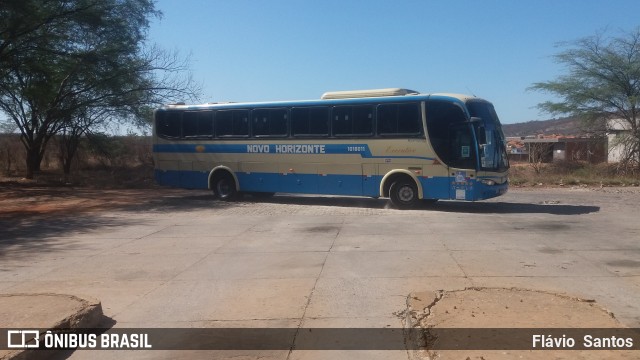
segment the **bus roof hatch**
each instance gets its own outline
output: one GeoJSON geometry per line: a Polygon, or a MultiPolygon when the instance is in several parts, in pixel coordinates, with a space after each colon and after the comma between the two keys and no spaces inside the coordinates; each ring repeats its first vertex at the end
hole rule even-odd
{"type": "Polygon", "coordinates": [[[414,95],[419,94],[419,92],[412,90],[400,88],[387,88],[383,89],[362,90],[346,91],[341,91],[327,92],[322,95],[321,99],[325,100],[332,99],[362,98],[373,97],[403,96],[408,95],[414,95]]]}

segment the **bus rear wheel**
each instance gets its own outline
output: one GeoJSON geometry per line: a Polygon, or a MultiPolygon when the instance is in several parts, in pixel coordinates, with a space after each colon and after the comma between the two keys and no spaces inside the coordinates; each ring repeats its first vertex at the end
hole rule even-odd
{"type": "Polygon", "coordinates": [[[236,198],[238,194],[236,187],[235,182],[232,176],[228,172],[214,178],[212,187],[215,195],[218,199],[225,201],[230,201],[236,198]]]}
{"type": "Polygon", "coordinates": [[[391,201],[397,208],[402,209],[409,209],[415,207],[419,200],[418,197],[418,190],[416,184],[412,180],[406,179],[397,179],[390,187],[389,194],[391,201]]]}

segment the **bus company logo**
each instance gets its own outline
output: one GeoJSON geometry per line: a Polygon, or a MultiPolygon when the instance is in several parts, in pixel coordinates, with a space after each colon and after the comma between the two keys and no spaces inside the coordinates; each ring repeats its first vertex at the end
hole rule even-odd
{"type": "Polygon", "coordinates": [[[205,150],[205,146],[201,145],[197,145],[195,148],[195,151],[199,153],[203,153],[205,150]]]}
{"type": "Polygon", "coordinates": [[[38,330],[7,330],[7,348],[39,348],[39,339],[40,335],[38,330]]]}

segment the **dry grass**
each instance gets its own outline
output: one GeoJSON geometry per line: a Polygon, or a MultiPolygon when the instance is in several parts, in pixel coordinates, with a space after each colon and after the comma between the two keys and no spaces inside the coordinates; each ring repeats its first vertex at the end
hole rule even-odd
{"type": "Polygon", "coordinates": [[[18,174],[0,176],[0,183],[11,184],[24,187],[37,186],[46,186],[50,187],[65,186],[70,186],[94,189],[135,189],[152,188],[157,187],[153,178],[153,166],[149,164],[129,167],[87,168],[74,171],[70,177],[66,178],[61,170],[49,169],[42,171],[35,176],[33,180],[28,180],[18,174]]]}
{"type": "Polygon", "coordinates": [[[620,169],[614,164],[593,164],[578,162],[560,162],[554,163],[542,164],[538,174],[531,165],[526,163],[520,163],[512,164],[510,171],[510,183],[515,186],[628,186],[640,186],[640,172],[636,169],[620,169]]]}

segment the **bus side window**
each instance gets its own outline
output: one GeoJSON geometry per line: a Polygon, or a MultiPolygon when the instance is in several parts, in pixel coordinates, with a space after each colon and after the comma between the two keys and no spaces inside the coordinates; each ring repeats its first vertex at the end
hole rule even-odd
{"type": "Polygon", "coordinates": [[[362,135],[369,136],[373,135],[373,111],[372,106],[354,106],[353,113],[353,135],[362,135]]]}
{"type": "Polygon", "coordinates": [[[271,110],[270,135],[275,136],[288,136],[288,110],[283,108],[281,109],[275,109],[271,110]]]}
{"type": "Polygon", "coordinates": [[[309,133],[318,136],[329,136],[329,107],[314,107],[309,109],[309,133]]]}
{"type": "Polygon", "coordinates": [[[215,115],[215,132],[218,137],[229,136],[233,135],[233,116],[232,111],[217,111],[215,115]]]}
{"type": "Polygon", "coordinates": [[[182,112],[176,111],[158,111],[156,115],[156,129],[157,135],[161,137],[174,138],[181,138],[181,124],[182,120],[181,118],[182,112]]]}
{"type": "Polygon", "coordinates": [[[199,136],[209,138],[213,137],[214,134],[213,129],[213,111],[204,111],[199,113],[198,120],[198,128],[199,136]]]}
{"type": "Polygon", "coordinates": [[[332,112],[333,116],[332,123],[332,134],[335,136],[344,135],[348,135],[352,134],[351,113],[351,106],[341,106],[339,107],[334,107],[332,112]]]}
{"type": "Polygon", "coordinates": [[[292,108],[291,113],[291,128],[293,136],[306,135],[310,135],[309,128],[309,108],[292,108]]]}
{"type": "Polygon", "coordinates": [[[368,105],[362,106],[337,106],[333,108],[333,115],[332,124],[333,128],[332,132],[334,136],[345,136],[349,135],[360,136],[371,136],[373,133],[373,115],[372,106],[368,105]]]}
{"type": "Polygon", "coordinates": [[[215,121],[215,132],[218,137],[247,137],[249,134],[249,124],[248,120],[249,114],[248,110],[222,110],[216,112],[215,121]]]}
{"type": "Polygon", "coordinates": [[[384,136],[396,136],[421,135],[422,131],[422,125],[419,103],[404,103],[402,104],[382,104],[377,107],[377,116],[378,134],[384,136]]]}
{"type": "Polygon", "coordinates": [[[182,132],[182,136],[186,138],[211,138],[213,135],[212,111],[188,111],[183,113],[182,132]]]}
{"type": "Polygon", "coordinates": [[[287,124],[288,113],[287,109],[281,108],[276,109],[257,109],[252,111],[252,130],[253,136],[277,136],[282,137],[288,135],[287,124]]]}
{"type": "Polygon", "coordinates": [[[291,131],[293,136],[308,137],[326,137],[329,133],[329,108],[324,106],[320,107],[311,107],[291,108],[291,131]]]}
{"type": "Polygon", "coordinates": [[[245,137],[249,135],[249,110],[233,110],[233,136],[240,136],[245,137]]]}
{"type": "Polygon", "coordinates": [[[398,104],[398,125],[397,129],[398,133],[403,134],[412,135],[418,135],[422,134],[423,125],[422,124],[421,109],[419,103],[409,103],[405,104],[398,104]]]}

